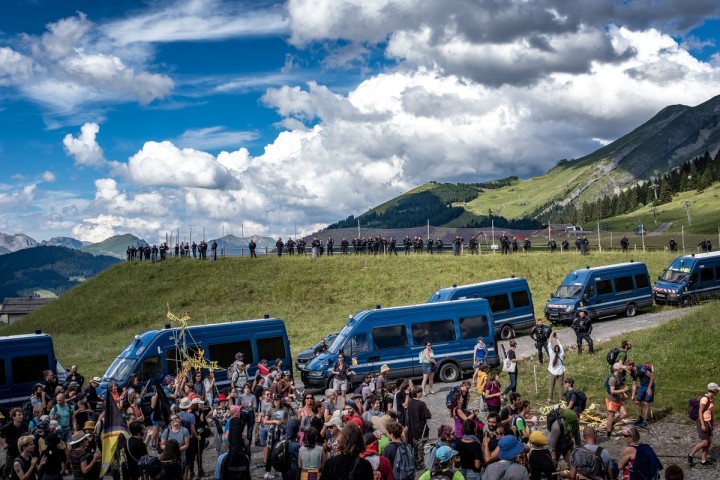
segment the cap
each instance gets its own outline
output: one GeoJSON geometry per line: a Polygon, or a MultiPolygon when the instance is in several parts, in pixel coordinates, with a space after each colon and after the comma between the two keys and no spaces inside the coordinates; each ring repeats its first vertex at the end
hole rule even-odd
{"type": "Polygon", "coordinates": [[[618,362],[617,362],[613,364],[613,371],[618,370],[624,368],[624,365],[622,363],[618,362]]]}
{"type": "Polygon", "coordinates": [[[437,460],[438,460],[442,463],[446,463],[450,461],[454,457],[458,455],[458,451],[455,450],[448,446],[443,445],[437,449],[435,455],[437,460]]]}
{"type": "Polygon", "coordinates": [[[540,430],[536,430],[531,433],[529,437],[529,442],[535,445],[542,446],[548,445],[548,441],[544,434],[540,430]]]}
{"type": "Polygon", "coordinates": [[[328,388],[325,392],[325,397],[328,397],[336,393],[334,389],[328,388]]]}
{"type": "Polygon", "coordinates": [[[217,398],[218,402],[221,402],[229,400],[225,394],[220,394],[217,398]]]}
{"type": "Polygon", "coordinates": [[[81,431],[80,431],[73,433],[71,442],[67,444],[71,446],[79,443],[89,437],[89,434],[87,434],[81,431]]]}
{"type": "Polygon", "coordinates": [[[711,391],[717,393],[719,390],[720,392],[720,387],[717,383],[713,382],[712,382],[707,385],[708,391],[711,391]]]}
{"type": "Polygon", "coordinates": [[[91,382],[95,383],[99,383],[103,380],[101,378],[96,376],[92,378],[91,382]]]}

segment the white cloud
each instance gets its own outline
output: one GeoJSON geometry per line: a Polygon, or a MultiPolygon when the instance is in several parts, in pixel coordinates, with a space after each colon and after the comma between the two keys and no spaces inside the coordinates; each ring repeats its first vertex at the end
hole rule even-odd
{"type": "Polygon", "coordinates": [[[226,147],[238,147],[250,141],[257,139],[259,135],[255,132],[235,131],[230,131],[221,126],[215,126],[204,128],[187,130],[174,140],[173,143],[180,147],[190,147],[196,149],[211,150],[226,147]]]}
{"type": "Polygon", "coordinates": [[[72,235],[77,238],[83,241],[94,242],[100,242],[112,236],[132,232],[136,235],[146,239],[150,243],[159,243],[159,233],[163,226],[162,223],[154,220],[150,221],[144,218],[136,217],[131,218],[107,214],[91,218],[84,218],[81,223],[75,225],[72,229],[72,235]]]}
{"type": "Polygon", "coordinates": [[[53,172],[49,171],[44,171],[42,175],[42,180],[47,183],[52,183],[56,181],[56,176],[53,172]]]}
{"type": "Polygon", "coordinates": [[[288,22],[282,10],[253,10],[244,2],[224,2],[209,0],[186,0],[172,2],[152,11],[108,24],[102,28],[106,34],[120,44],[127,44],[137,42],[169,42],[199,40],[216,40],[241,37],[279,34],[287,30],[288,22]]]}
{"type": "Polygon", "coordinates": [[[100,167],[106,164],[106,162],[103,151],[96,140],[96,136],[99,131],[99,126],[94,123],[87,123],[82,126],[80,135],[76,138],[69,134],[64,137],[63,142],[64,147],[67,154],[74,157],[76,165],[96,167],[100,167]]]}
{"type": "Polygon", "coordinates": [[[0,47],[0,86],[6,86],[26,81],[32,76],[33,63],[31,59],[7,47],[0,47]]]}
{"type": "Polygon", "coordinates": [[[43,34],[39,45],[35,46],[36,55],[41,55],[40,49],[44,53],[49,60],[57,60],[71,55],[82,39],[92,29],[92,24],[83,13],[78,13],[77,17],[69,17],[47,25],[47,31],[43,34]]]}
{"type": "Polygon", "coordinates": [[[27,208],[28,204],[33,201],[37,188],[36,184],[31,184],[15,189],[9,193],[0,191],[0,206],[6,209],[13,209],[11,208],[23,209],[27,208]]]}

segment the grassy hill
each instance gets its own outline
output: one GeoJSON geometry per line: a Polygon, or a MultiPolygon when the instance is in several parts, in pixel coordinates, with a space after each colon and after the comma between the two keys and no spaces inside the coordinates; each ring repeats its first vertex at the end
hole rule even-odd
{"type": "MultiPolygon", "coordinates": [[[[101,373],[120,351],[136,334],[151,328],[163,328],[167,306],[176,314],[187,312],[195,324],[262,317],[265,313],[285,319],[294,353],[310,345],[317,339],[342,327],[349,315],[379,304],[386,306],[424,302],[438,288],[516,275],[527,277],[534,296],[536,313],[540,316],[546,299],[570,270],[587,265],[598,265],[627,260],[628,256],[614,252],[581,257],[574,253],[557,254],[539,252],[528,255],[485,255],[479,256],[421,255],[390,257],[354,256],[313,259],[308,257],[226,258],[216,262],[186,261],[174,258],[157,264],[138,262],[117,264],[91,280],[78,286],[17,324],[3,328],[2,335],[33,331],[36,327],[55,336],[59,356],[63,362],[79,364],[87,373],[101,373]]],[[[652,276],[657,276],[673,257],[662,252],[634,256],[648,263],[652,276]]]]}

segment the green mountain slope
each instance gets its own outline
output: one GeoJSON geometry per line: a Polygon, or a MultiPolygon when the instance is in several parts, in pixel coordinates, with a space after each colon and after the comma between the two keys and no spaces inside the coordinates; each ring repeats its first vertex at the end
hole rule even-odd
{"type": "Polygon", "coordinates": [[[103,241],[82,247],[80,250],[95,255],[107,255],[119,258],[125,258],[128,246],[144,246],[148,243],[131,234],[125,234],[111,237],[103,241]]]}

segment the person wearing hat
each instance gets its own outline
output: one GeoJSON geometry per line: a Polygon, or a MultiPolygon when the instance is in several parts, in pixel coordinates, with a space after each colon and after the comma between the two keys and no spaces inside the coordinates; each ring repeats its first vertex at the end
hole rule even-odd
{"type": "Polygon", "coordinates": [[[498,453],[499,461],[492,463],[487,466],[482,480],[495,480],[502,477],[505,480],[530,480],[527,468],[514,462],[514,459],[525,451],[525,446],[513,435],[505,435],[498,443],[498,453]]]}
{"type": "Polygon", "coordinates": [[[39,458],[39,476],[44,480],[62,480],[62,474],[65,470],[67,459],[64,443],[61,447],[61,441],[59,436],[55,433],[50,433],[43,439],[45,448],[41,450],[39,458]]]}
{"type": "Polygon", "coordinates": [[[594,346],[593,341],[590,335],[593,329],[590,317],[589,317],[584,309],[579,309],[577,314],[570,327],[575,330],[578,350],[578,354],[582,354],[582,341],[584,340],[588,343],[589,353],[594,355],[594,346]]]}
{"type": "Polygon", "coordinates": [[[707,385],[707,393],[698,399],[698,408],[697,429],[699,440],[688,455],[687,460],[689,465],[693,465],[694,461],[694,455],[699,451],[701,458],[701,465],[708,465],[714,462],[707,457],[711,446],[714,429],[714,396],[720,392],[720,387],[716,382],[712,382],[707,385]]]}
{"type": "Polygon", "coordinates": [[[181,420],[183,425],[187,430],[190,436],[189,439],[189,445],[184,452],[186,459],[184,463],[185,467],[185,476],[188,477],[193,469],[198,453],[198,442],[202,440],[197,431],[197,421],[196,417],[192,412],[193,402],[187,397],[183,397],[179,404],[179,410],[177,415],[181,420]]]}
{"type": "Polygon", "coordinates": [[[362,432],[364,429],[364,423],[362,418],[359,414],[357,405],[352,401],[348,401],[343,409],[343,417],[345,424],[354,423],[362,432]]]}
{"type": "Polygon", "coordinates": [[[68,446],[71,447],[70,458],[71,465],[74,472],[80,472],[82,473],[74,478],[82,478],[86,480],[98,480],[100,472],[100,466],[101,452],[98,450],[93,453],[88,450],[89,440],[89,435],[82,431],[78,431],[73,434],[68,446]]]}
{"type": "Polygon", "coordinates": [[[289,412],[284,406],[281,394],[274,394],[272,400],[272,405],[267,411],[264,417],[263,422],[268,429],[267,440],[267,449],[265,470],[266,470],[265,478],[272,478],[271,467],[270,454],[273,450],[275,443],[279,441],[283,435],[284,430],[289,418],[289,412]]]}
{"type": "Polygon", "coordinates": [[[623,383],[621,376],[626,367],[617,361],[613,366],[613,374],[609,376],[606,382],[607,386],[607,393],[605,401],[607,410],[607,416],[606,425],[607,437],[610,438],[615,424],[620,422],[627,417],[627,412],[623,403],[624,398],[626,398],[629,387],[623,383]]]}
{"type": "Polygon", "coordinates": [[[375,391],[378,398],[382,398],[381,397],[384,391],[387,388],[390,371],[390,367],[386,364],[383,364],[380,368],[380,373],[375,381],[375,391]]]}
{"type": "Polygon", "coordinates": [[[324,409],[325,421],[329,420],[332,416],[336,409],[337,394],[335,390],[329,387],[325,392],[325,398],[322,403],[324,409]]]}
{"type": "Polygon", "coordinates": [[[555,468],[550,451],[547,447],[548,441],[542,431],[536,430],[531,433],[529,439],[530,451],[528,454],[528,464],[531,478],[552,478],[555,468]]]}
{"type": "Polygon", "coordinates": [[[432,469],[425,471],[419,478],[419,480],[429,480],[432,478],[447,478],[453,480],[464,480],[462,473],[458,470],[454,470],[453,466],[459,454],[457,451],[448,446],[440,446],[435,452],[435,459],[432,469]]]}
{"type": "Polygon", "coordinates": [[[237,361],[233,370],[231,378],[231,394],[235,399],[235,404],[239,405],[239,398],[243,393],[244,386],[248,383],[248,377],[246,368],[245,364],[241,361],[237,361]]]}

